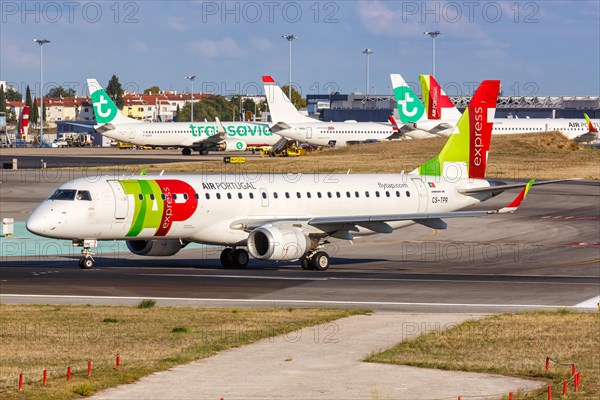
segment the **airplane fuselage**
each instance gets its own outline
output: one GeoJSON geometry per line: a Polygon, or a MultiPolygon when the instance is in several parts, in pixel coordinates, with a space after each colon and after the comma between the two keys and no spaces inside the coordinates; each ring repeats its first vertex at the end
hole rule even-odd
{"type": "Polygon", "coordinates": [[[394,129],[390,124],[369,122],[318,122],[310,123],[290,123],[291,128],[277,131],[280,135],[299,142],[322,146],[331,146],[340,147],[350,144],[385,140],[395,133],[394,129]]]}
{"type": "MultiPolygon", "coordinates": [[[[380,175],[260,174],[247,176],[239,175],[176,175],[119,179],[108,176],[78,179],[64,184],[49,198],[36,208],[27,223],[27,228],[38,235],[61,239],[131,240],[174,239],[208,244],[229,245],[242,245],[248,237],[247,224],[254,221],[283,221],[298,220],[297,224],[316,237],[323,237],[333,233],[322,227],[317,228],[306,225],[309,219],[322,216],[368,215],[374,210],[379,214],[442,212],[457,210],[478,203],[488,197],[467,196],[457,193],[457,187],[489,187],[487,180],[458,180],[450,182],[445,179],[408,174],[380,175]]],[[[364,226],[348,227],[356,235],[377,233],[378,229],[368,229],[364,226]]],[[[394,229],[413,224],[413,221],[395,221],[388,224],[394,229]]]]}
{"type": "Polygon", "coordinates": [[[216,134],[224,128],[227,134],[224,141],[243,141],[248,146],[271,146],[282,138],[278,135],[273,133],[265,123],[243,122],[223,122],[221,127],[218,123],[196,122],[173,122],[171,123],[144,123],[116,124],[115,128],[101,133],[106,136],[119,141],[125,141],[137,145],[191,147],[216,134]]]}

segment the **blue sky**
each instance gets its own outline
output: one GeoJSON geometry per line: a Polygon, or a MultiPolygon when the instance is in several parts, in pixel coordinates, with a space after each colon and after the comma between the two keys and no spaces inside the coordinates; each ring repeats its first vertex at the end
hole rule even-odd
{"type": "Polygon", "coordinates": [[[129,90],[142,90],[152,85],[169,90],[185,91],[191,89],[185,75],[197,74],[194,90],[232,94],[242,91],[251,94],[261,90],[260,75],[271,74],[283,85],[289,80],[288,43],[281,35],[294,33],[300,38],[293,42],[293,78],[304,94],[336,90],[345,93],[365,90],[366,56],[361,52],[368,47],[375,51],[370,57],[370,92],[390,93],[389,73],[401,73],[407,81],[415,82],[419,73],[431,73],[431,40],[423,31],[439,30],[443,33],[436,39],[436,77],[449,94],[469,93],[476,82],[486,79],[501,79],[505,95],[600,95],[600,1],[427,1],[200,1],[1,1],[0,40],[0,78],[24,88],[27,83],[33,88],[39,85],[39,48],[31,39],[44,38],[53,42],[44,46],[44,81],[46,90],[56,84],[73,87],[83,94],[85,78],[94,77],[104,85],[114,73],[129,90]]]}

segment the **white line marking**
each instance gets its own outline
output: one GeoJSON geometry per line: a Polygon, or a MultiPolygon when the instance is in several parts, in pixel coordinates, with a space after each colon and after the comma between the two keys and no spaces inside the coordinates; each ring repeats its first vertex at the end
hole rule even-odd
{"type": "Polygon", "coordinates": [[[596,296],[585,301],[577,304],[572,307],[574,308],[593,309],[600,308],[599,303],[600,305],[600,296],[596,296]]]}
{"type": "Polygon", "coordinates": [[[357,278],[335,277],[297,277],[249,275],[200,274],[134,274],[140,276],[173,277],[198,278],[223,278],[246,279],[282,280],[303,281],[328,281],[332,280],[347,281],[385,281],[394,282],[392,281],[408,282],[463,283],[492,284],[538,284],[561,285],[598,285],[595,283],[587,283],[547,281],[522,281],[500,280],[479,280],[447,279],[428,279],[406,278],[357,278]]]}
{"type": "Polygon", "coordinates": [[[43,295],[11,294],[1,294],[0,299],[5,298],[28,298],[51,299],[71,299],[94,300],[132,300],[139,301],[150,298],[159,301],[209,302],[246,303],[264,303],[313,304],[348,305],[409,306],[433,306],[438,307],[443,306],[488,308],[547,308],[551,309],[570,308],[575,308],[575,306],[555,305],[515,304],[480,304],[458,303],[436,303],[414,302],[395,302],[373,301],[336,301],[289,299],[230,299],[208,298],[191,298],[161,297],[145,296],[141,297],[125,296],[89,296],[67,295],[43,295]]]}

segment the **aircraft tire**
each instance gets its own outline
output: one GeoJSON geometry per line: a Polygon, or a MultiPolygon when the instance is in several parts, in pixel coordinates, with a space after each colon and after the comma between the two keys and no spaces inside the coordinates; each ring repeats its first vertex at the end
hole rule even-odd
{"type": "Polygon", "coordinates": [[[319,251],[311,257],[310,261],[310,265],[314,270],[319,271],[324,271],[328,269],[330,264],[329,257],[327,253],[320,251],[319,251]]]}
{"type": "Polygon", "coordinates": [[[300,263],[303,270],[308,270],[312,269],[310,260],[305,256],[304,256],[300,258],[300,263]]]}
{"type": "Polygon", "coordinates": [[[90,257],[83,257],[85,258],[81,258],[79,262],[79,267],[82,269],[91,269],[93,268],[95,263],[93,259],[90,257]]]}
{"type": "Polygon", "coordinates": [[[249,255],[247,251],[243,249],[237,249],[232,252],[230,256],[232,260],[232,262],[235,268],[241,269],[246,268],[249,262],[249,255]]]}
{"type": "Polygon", "coordinates": [[[191,155],[192,152],[191,149],[186,147],[182,149],[182,154],[185,156],[187,156],[191,155]]]}
{"type": "Polygon", "coordinates": [[[220,259],[221,265],[225,268],[229,269],[234,267],[234,262],[232,254],[234,250],[231,248],[226,248],[221,252],[220,259]]]}

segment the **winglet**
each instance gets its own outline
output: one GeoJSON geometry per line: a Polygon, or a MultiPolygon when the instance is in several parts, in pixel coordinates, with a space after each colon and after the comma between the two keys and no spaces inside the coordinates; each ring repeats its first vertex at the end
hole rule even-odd
{"type": "Polygon", "coordinates": [[[535,180],[536,179],[531,179],[528,183],[521,191],[513,201],[507,206],[497,211],[499,212],[496,213],[513,213],[520,205],[527,195],[529,191],[535,180]]]}
{"type": "Polygon", "coordinates": [[[584,117],[588,126],[589,132],[598,132],[598,131],[591,121],[589,117],[586,113],[583,113],[584,117]]]}
{"type": "Polygon", "coordinates": [[[272,76],[262,76],[262,79],[263,83],[270,83],[274,84],[275,82],[275,81],[272,76]]]}

